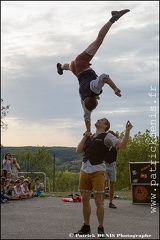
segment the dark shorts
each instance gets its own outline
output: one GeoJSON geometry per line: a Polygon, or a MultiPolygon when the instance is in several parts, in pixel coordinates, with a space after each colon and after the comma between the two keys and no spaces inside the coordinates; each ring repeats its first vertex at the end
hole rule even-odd
{"type": "Polygon", "coordinates": [[[83,52],[74,59],[76,60],[73,60],[70,64],[70,68],[74,75],[75,73],[76,77],[78,74],[82,72],[86,69],[90,67],[92,64],[90,62],[93,57],[93,56],[88,53],[85,51],[83,52]]]}

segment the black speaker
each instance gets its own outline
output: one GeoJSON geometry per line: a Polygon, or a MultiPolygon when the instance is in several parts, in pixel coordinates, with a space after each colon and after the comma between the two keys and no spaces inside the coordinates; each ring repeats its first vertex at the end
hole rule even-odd
{"type": "Polygon", "coordinates": [[[159,184],[159,162],[153,163],[153,164],[150,162],[130,162],[130,180],[131,184],[141,183],[145,183],[153,185],[157,186],[156,185],[158,182],[159,184]]]}
{"type": "Polygon", "coordinates": [[[130,162],[130,168],[129,166],[130,174],[130,180],[132,188],[132,203],[135,204],[144,204],[144,203],[153,205],[155,204],[159,204],[159,162],[130,162]]]}

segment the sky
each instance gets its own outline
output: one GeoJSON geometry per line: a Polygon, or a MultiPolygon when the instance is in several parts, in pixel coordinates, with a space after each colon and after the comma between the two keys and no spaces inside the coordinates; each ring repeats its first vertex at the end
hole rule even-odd
{"type": "Polygon", "coordinates": [[[97,108],[92,113],[92,133],[96,132],[94,123],[99,119],[106,117],[111,123],[111,130],[121,132],[125,131],[125,126],[128,119],[132,124],[131,137],[139,132],[145,133],[146,129],[153,131],[158,135],[159,129],[158,121],[159,111],[159,80],[159,1],[35,1],[1,1],[1,96],[4,106],[10,105],[9,112],[3,121],[8,125],[8,129],[1,132],[1,145],[6,146],[55,146],[76,147],[80,141],[85,131],[85,127],[78,89],[78,80],[70,71],[66,71],[61,76],[57,74],[56,63],[69,63],[95,40],[100,29],[111,17],[111,10],[131,9],[129,12],[113,24],[91,63],[98,76],[103,73],[109,74],[110,77],[121,90],[122,97],[116,96],[111,88],[105,83],[97,108]]]}

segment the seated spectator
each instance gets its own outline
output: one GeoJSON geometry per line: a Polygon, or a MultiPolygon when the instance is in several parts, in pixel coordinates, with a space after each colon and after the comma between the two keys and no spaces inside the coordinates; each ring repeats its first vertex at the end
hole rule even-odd
{"type": "Polygon", "coordinates": [[[6,178],[8,179],[5,179],[4,189],[4,191],[9,184],[10,180],[11,179],[6,178]]]}
{"type": "Polygon", "coordinates": [[[4,197],[4,195],[1,191],[1,203],[10,203],[10,201],[4,197]]]}
{"type": "Polygon", "coordinates": [[[25,178],[28,179],[28,183],[29,181],[28,186],[29,190],[31,190],[31,181],[32,181],[30,177],[25,178]]]}
{"type": "Polygon", "coordinates": [[[41,193],[44,197],[45,196],[44,193],[44,184],[42,183],[40,183],[40,179],[38,177],[36,178],[35,179],[35,185],[34,196],[41,196],[41,193]]]}
{"type": "Polygon", "coordinates": [[[28,186],[28,188],[32,196],[34,195],[33,190],[31,188],[31,183],[32,181],[30,177],[27,177],[28,181],[29,181],[28,186]]]}
{"type": "Polygon", "coordinates": [[[10,178],[11,181],[12,179],[15,183],[15,181],[17,178],[17,176],[13,173],[11,173],[10,178]]]}
{"type": "Polygon", "coordinates": [[[22,187],[20,179],[17,179],[15,182],[15,186],[14,187],[17,195],[19,195],[19,198],[22,199],[26,199],[27,197],[27,196],[23,191],[23,187],[22,187]]]}
{"type": "Polygon", "coordinates": [[[25,177],[24,176],[20,176],[19,178],[21,182],[21,184],[23,184],[25,177]]]}
{"type": "Polygon", "coordinates": [[[12,162],[13,160],[12,169],[12,173],[16,175],[18,178],[18,173],[20,169],[20,166],[16,159],[16,157],[13,153],[12,156],[12,162]]]}
{"type": "Polygon", "coordinates": [[[5,189],[4,197],[9,200],[18,200],[19,199],[19,195],[17,195],[14,187],[14,182],[15,181],[11,180],[9,181],[9,185],[7,185],[5,189]]]}
{"type": "Polygon", "coordinates": [[[7,203],[11,202],[7,200],[4,196],[5,190],[4,191],[5,182],[5,178],[3,177],[1,177],[1,203],[7,203]]]}
{"type": "Polygon", "coordinates": [[[9,179],[11,179],[11,172],[7,172],[6,178],[9,179]]]}
{"type": "Polygon", "coordinates": [[[3,196],[5,195],[1,193],[1,203],[10,203],[10,201],[3,196]]]}
{"type": "Polygon", "coordinates": [[[10,153],[6,153],[8,154],[5,154],[5,156],[3,160],[3,169],[8,170],[6,171],[11,173],[12,171],[12,163],[13,165],[12,156],[10,153]]]}
{"type": "Polygon", "coordinates": [[[1,186],[3,190],[5,186],[6,177],[5,179],[5,177],[1,177],[1,186]]]}
{"type": "Polygon", "coordinates": [[[7,170],[3,169],[1,171],[1,177],[3,177],[7,178],[7,170]]]}
{"type": "Polygon", "coordinates": [[[33,197],[33,193],[30,192],[28,186],[29,182],[28,179],[24,179],[22,186],[21,184],[22,188],[22,192],[23,191],[25,196],[27,197],[25,198],[32,198],[33,197]]]}

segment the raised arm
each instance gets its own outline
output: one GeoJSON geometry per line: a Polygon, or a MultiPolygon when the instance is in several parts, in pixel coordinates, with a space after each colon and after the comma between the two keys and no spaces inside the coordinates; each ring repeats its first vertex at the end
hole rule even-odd
{"type": "Polygon", "coordinates": [[[84,107],[84,103],[82,99],[81,102],[83,110],[84,116],[84,120],[86,128],[86,132],[91,132],[91,112],[84,107]]]}
{"type": "Polygon", "coordinates": [[[109,77],[107,77],[102,80],[109,85],[114,91],[117,96],[121,97],[121,91],[109,77]]]}
{"type": "Polygon", "coordinates": [[[85,121],[86,131],[86,132],[90,132],[91,130],[91,121],[89,120],[83,120],[85,121]]]}
{"type": "Polygon", "coordinates": [[[16,165],[15,165],[18,171],[19,169],[20,171],[20,166],[16,161],[16,165]]]}
{"type": "Polygon", "coordinates": [[[127,145],[130,133],[131,128],[133,127],[131,123],[129,122],[131,121],[127,121],[126,126],[125,134],[121,141],[120,141],[116,144],[116,148],[125,148],[127,145]]]}
{"type": "Polygon", "coordinates": [[[85,143],[88,138],[91,134],[91,132],[85,132],[83,135],[83,137],[79,144],[78,145],[76,149],[76,153],[82,153],[84,151],[85,143]]]}

